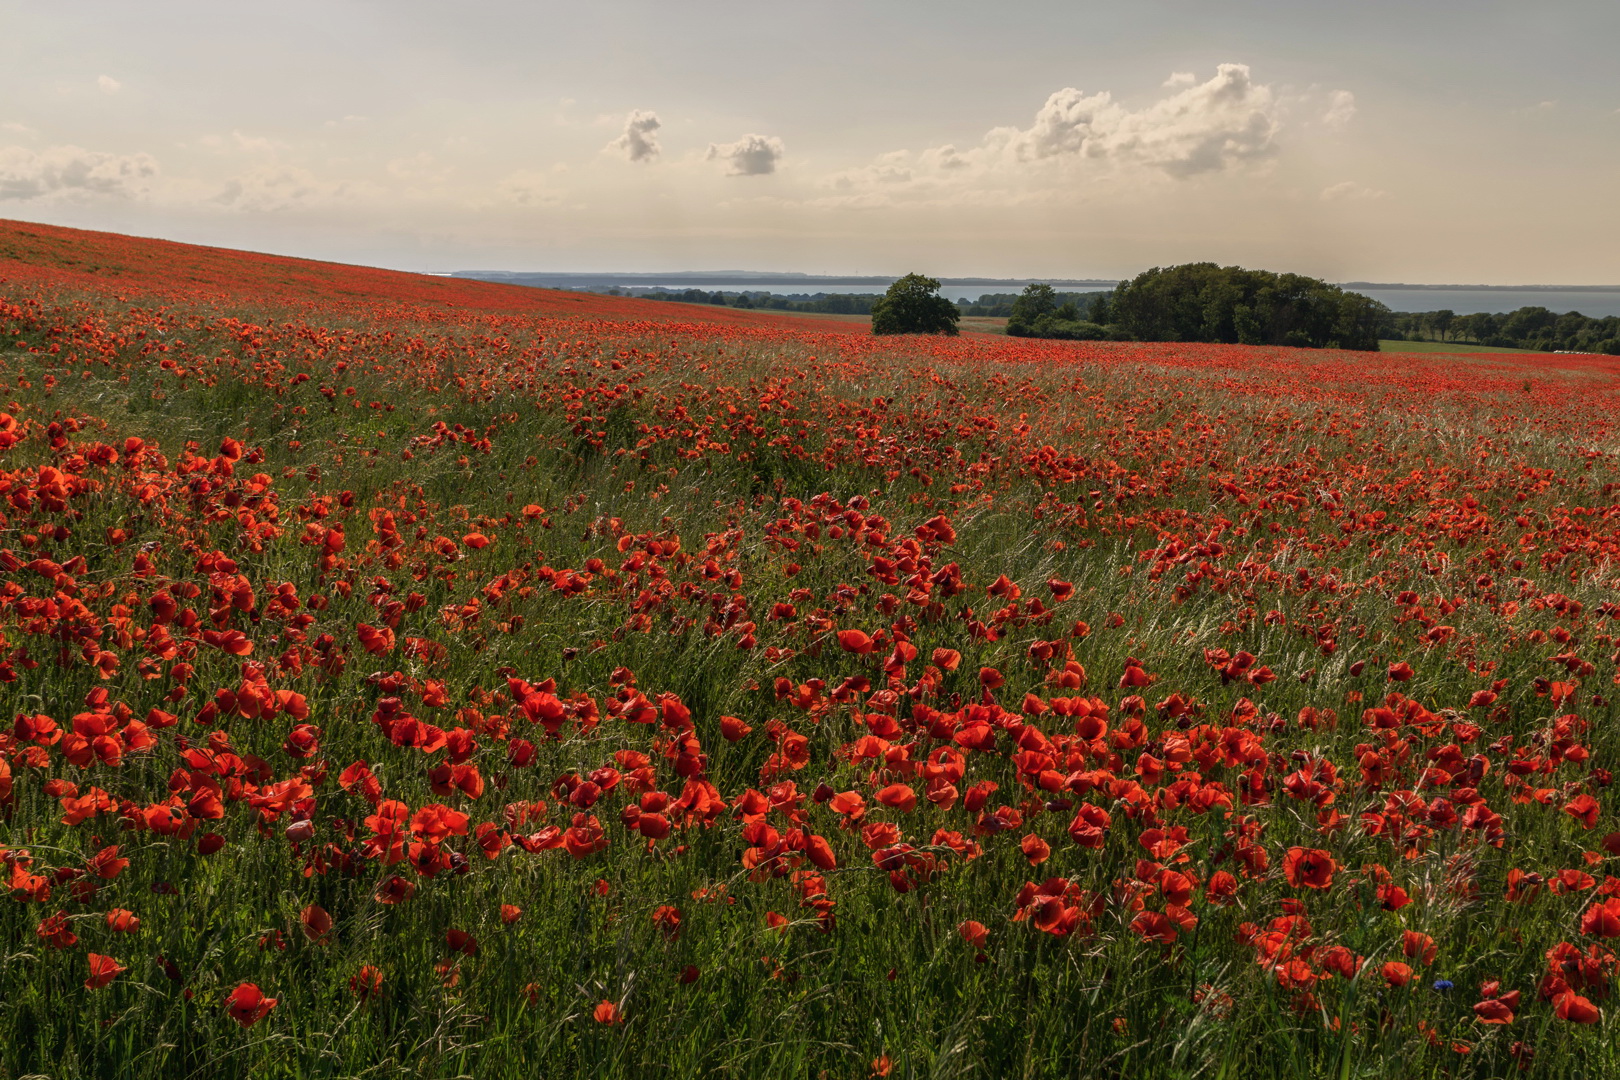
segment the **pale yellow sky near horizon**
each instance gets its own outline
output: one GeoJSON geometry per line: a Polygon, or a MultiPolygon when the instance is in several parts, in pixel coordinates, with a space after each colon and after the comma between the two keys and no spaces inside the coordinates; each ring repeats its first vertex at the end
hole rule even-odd
{"type": "Polygon", "coordinates": [[[1620,284],[1620,64],[1620,4],[1551,0],[1536,7],[1458,0],[1357,5],[1149,0],[1128,6],[1081,3],[829,2],[814,7],[630,2],[590,6],[497,2],[461,7],[367,0],[256,6],[191,2],[29,4],[0,0],[0,28],[13,46],[0,76],[0,216],[413,270],[766,270],[1115,279],[1154,265],[1205,259],[1348,280],[1506,284],[1620,284]]]}

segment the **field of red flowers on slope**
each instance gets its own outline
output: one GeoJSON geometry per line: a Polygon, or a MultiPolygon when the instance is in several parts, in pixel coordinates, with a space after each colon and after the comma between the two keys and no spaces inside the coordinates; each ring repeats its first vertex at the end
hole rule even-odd
{"type": "Polygon", "coordinates": [[[143,293],[13,276],[0,294],[0,811],[0,1074],[60,1076],[523,1076],[1614,1075],[1612,1000],[1620,925],[1620,826],[1612,806],[1620,603],[1616,361],[1600,358],[1391,356],[1242,348],[859,336],[452,307],[423,297],[143,293]]]}
{"type": "Polygon", "coordinates": [[[314,306],[329,317],[346,306],[369,305],[375,314],[395,317],[412,308],[555,317],[573,315],[624,321],[688,321],[736,326],[770,326],[826,332],[828,319],[525,287],[299,259],[0,219],[0,279],[13,288],[47,289],[56,294],[67,290],[156,301],[221,304],[238,309],[245,303],[304,309],[314,306]]]}

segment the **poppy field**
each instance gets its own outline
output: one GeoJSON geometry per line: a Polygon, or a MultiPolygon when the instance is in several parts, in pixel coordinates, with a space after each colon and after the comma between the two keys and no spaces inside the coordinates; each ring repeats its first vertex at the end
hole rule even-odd
{"type": "Polygon", "coordinates": [[[1620,966],[1620,822],[1610,790],[1620,745],[1620,359],[1587,356],[1380,354],[1227,346],[872,337],[862,325],[408,276],[0,222],[0,1076],[500,1077],[1597,1076],[1620,1074],[1614,989],[1620,966]]]}

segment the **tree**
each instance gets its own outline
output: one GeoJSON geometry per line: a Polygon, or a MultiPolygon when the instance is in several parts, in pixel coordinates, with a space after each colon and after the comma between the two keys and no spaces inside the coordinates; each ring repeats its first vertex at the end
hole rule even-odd
{"type": "MultiPolygon", "coordinates": [[[[1074,294],[1059,294],[1047,283],[1031,283],[1013,302],[1005,331],[1009,336],[1069,340],[1104,340],[1111,336],[1108,328],[1083,319],[1074,294]]],[[[1087,312],[1093,308],[1093,301],[1087,300],[1087,312]]]]}
{"type": "Polygon", "coordinates": [[[1196,263],[1148,270],[1114,291],[1110,307],[1110,324],[1142,341],[1199,341],[1237,344],[1324,347],[1376,351],[1379,330],[1389,313],[1382,304],[1327,283],[1299,275],[1196,263]]]}
{"type": "Polygon", "coordinates": [[[1433,313],[1433,327],[1439,335],[1441,341],[1447,341],[1455,320],[1455,313],[1449,309],[1442,309],[1433,313]]]}
{"type": "Polygon", "coordinates": [[[872,333],[880,335],[910,333],[957,335],[959,314],[955,304],[938,295],[939,281],[912,272],[893,283],[882,298],[874,303],[872,309],[872,333]]]}
{"type": "Polygon", "coordinates": [[[1057,296],[1052,286],[1044,283],[1032,283],[1026,287],[1021,295],[1014,301],[1006,330],[1010,336],[1032,336],[1033,327],[1042,317],[1051,315],[1058,310],[1057,296]]]}

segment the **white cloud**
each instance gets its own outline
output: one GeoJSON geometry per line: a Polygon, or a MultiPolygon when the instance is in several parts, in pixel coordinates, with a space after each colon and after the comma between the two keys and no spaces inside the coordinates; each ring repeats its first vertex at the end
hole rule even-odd
{"type": "Polygon", "coordinates": [[[900,206],[916,208],[1001,207],[1072,204],[1080,182],[1091,195],[1134,190],[1155,174],[1175,180],[1238,170],[1268,160],[1280,150],[1279,134],[1290,111],[1306,108],[1317,116],[1328,103],[1353,110],[1353,96],[1344,91],[1324,99],[1316,89],[1284,94],[1254,80],[1246,65],[1222,64],[1207,82],[1177,72],[1156,99],[1137,106],[1115,100],[1109,93],[1087,94],[1069,87],[1050,95],[1030,126],[991,129],[979,144],[963,149],[954,144],[882,154],[864,166],[833,173],[820,182],[829,194],[796,205],[863,210],[900,206]]]}
{"type": "Polygon", "coordinates": [[[1194,85],[1197,81],[1195,73],[1190,72],[1176,72],[1169,75],[1162,85],[1165,88],[1177,89],[1194,85]]]}
{"type": "Polygon", "coordinates": [[[1220,64],[1214,77],[1204,83],[1187,87],[1135,112],[1114,101],[1107,91],[1089,95],[1071,87],[1052,93],[1029,129],[1003,128],[992,131],[986,141],[1020,162],[1073,157],[1152,167],[1178,178],[1223,170],[1235,164],[1269,155],[1280,124],[1278,100],[1270,87],[1254,82],[1247,64],[1220,64]]]}
{"type": "Polygon", "coordinates": [[[661,149],[655,134],[662,125],[657,115],[650,111],[637,109],[630,112],[626,118],[623,133],[604,149],[623,152],[631,162],[650,162],[659,156],[661,149]]]}
{"type": "Polygon", "coordinates": [[[103,74],[98,77],[97,82],[98,87],[104,93],[109,94],[115,94],[121,91],[122,85],[119,81],[107,75],[103,74]]]}
{"type": "Polygon", "coordinates": [[[1329,104],[1322,117],[1322,122],[1329,127],[1335,129],[1342,129],[1347,126],[1356,114],[1357,109],[1354,94],[1345,90],[1338,90],[1331,93],[1329,104]]]}
{"type": "Polygon", "coordinates": [[[10,121],[0,123],[0,131],[29,136],[37,134],[36,130],[27,125],[20,122],[10,121]]]}
{"type": "Polygon", "coordinates": [[[0,199],[26,200],[53,194],[87,194],[129,197],[145,194],[158,171],[157,162],[148,154],[117,155],[66,145],[36,151],[16,146],[0,148],[0,199]]]}
{"type": "Polygon", "coordinates": [[[1347,180],[1327,187],[1321,192],[1320,197],[1323,201],[1331,202],[1364,201],[1380,199],[1387,197],[1387,192],[1362,185],[1354,181],[1347,180]]]}
{"type": "Polygon", "coordinates": [[[766,175],[774,172],[785,151],[782,139],[754,134],[745,134],[736,142],[725,144],[710,144],[704,160],[719,160],[725,162],[727,175],[738,176],[766,175]]]}

